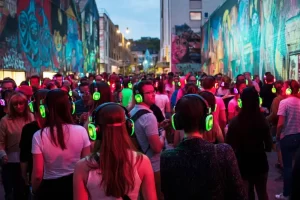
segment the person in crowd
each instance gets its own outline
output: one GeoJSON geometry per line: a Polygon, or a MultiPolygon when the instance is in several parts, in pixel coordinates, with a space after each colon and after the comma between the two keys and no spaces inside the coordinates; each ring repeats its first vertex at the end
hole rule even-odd
{"type": "Polygon", "coordinates": [[[169,72],[168,75],[167,82],[166,82],[164,90],[165,90],[167,94],[169,99],[171,99],[171,97],[173,93],[175,90],[175,85],[173,85],[174,78],[174,74],[173,72],[169,72]]]}
{"type": "Polygon", "coordinates": [[[9,103],[11,95],[15,92],[12,90],[3,90],[5,91],[1,91],[1,95],[2,99],[0,101],[1,101],[0,112],[0,119],[2,119],[7,113],[8,115],[9,109],[9,103]]]}
{"type": "Polygon", "coordinates": [[[17,91],[24,94],[27,98],[28,101],[30,101],[32,94],[33,96],[33,91],[32,87],[25,85],[23,85],[18,87],[17,86],[16,91],[17,91]]]}
{"type": "Polygon", "coordinates": [[[244,75],[246,79],[246,85],[251,87],[251,86],[255,87],[256,90],[259,94],[260,92],[260,88],[259,84],[255,81],[253,81],[251,77],[251,73],[249,72],[245,72],[244,75]]]}
{"type": "Polygon", "coordinates": [[[182,97],[177,103],[175,109],[175,114],[173,117],[174,127],[185,130],[185,138],[176,149],[164,151],[161,156],[161,178],[162,190],[165,200],[188,199],[238,199],[240,200],[247,199],[241,176],[238,167],[236,158],[232,149],[229,145],[225,144],[214,145],[204,140],[203,135],[206,130],[207,121],[207,117],[211,117],[209,113],[208,104],[202,97],[196,94],[189,94],[182,97]]]}
{"type": "Polygon", "coordinates": [[[273,138],[273,142],[276,143],[276,147],[275,148],[277,152],[278,161],[275,166],[279,169],[282,170],[283,168],[282,158],[280,148],[279,142],[276,142],[276,135],[278,120],[278,115],[277,115],[280,103],[285,97],[286,96],[285,91],[282,91],[283,85],[284,85],[283,81],[276,81],[274,84],[273,88],[275,89],[276,96],[273,101],[271,106],[270,115],[266,117],[271,126],[271,134],[273,138]]]}
{"type": "Polygon", "coordinates": [[[124,108],[114,103],[107,103],[99,106],[95,111],[94,115],[95,117],[94,122],[99,129],[97,131],[97,137],[100,138],[101,147],[99,151],[83,159],[76,164],[73,182],[74,196],[74,200],[81,200],[116,199],[120,198],[125,199],[137,200],[139,196],[139,192],[141,189],[144,199],[157,200],[156,196],[154,176],[150,161],[148,157],[134,150],[134,146],[131,142],[126,125],[127,121],[124,112],[124,108]]]}
{"type": "Polygon", "coordinates": [[[7,78],[3,80],[1,86],[1,91],[9,90],[13,90],[12,91],[16,89],[16,87],[17,87],[15,82],[14,80],[10,78],[7,78]]]}
{"type": "Polygon", "coordinates": [[[113,98],[114,102],[119,103],[121,103],[122,99],[122,86],[120,81],[117,81],[113,84],[115,84],[115,87],[113,93],[113,98]]]}
{"type": "MultiPolygon", "coordinates": [[[[224,133],[224,127],[225,129],[227,119],[226,118],[226,108],[223,99],[220,97],[215,97],[216,99],[216,103],[217,107],[214,113],[213,114],[214,117],[216,122],[218,123],[223,133],[224,133]]],[[[205,92],[206,91],[210,92],[213,94],[217,93],[216,92],[215,84],[216,82],[215,78],[212,76],[206,76],[202,81],[202,86],[205,92]]]]}
{"type": "Polygon", "coordinates": [[[48,83],[52,81],[51,80],[50,78],[44,78],[41,86],[42,89],[46,89],[48,83]]]}
{"type": "Polygon", "coordinates": [[[123,81],[123,88],[121,94],[121,105],[127,108],[132,100],[132,97],[133,93],[131,88],[129,88],[129,85],[132,86],[132,83],[131,83],[129,78],[125,78],[123,81]]]}
{"type": "Polygon", "coordinates": [[[87,132],[83,127],[73,124],[72,114],[71,116],[72,106],[68,93],[58,89],[48,91],[46,98],[42,100],[45,110],[40,113],[46,117],[42,129],[36,132],[33,137],[32,142],[33,166],[31,182],[32,180],[32,192],[36,199],[50,200],[54,199],[69,200],[73,199],[73,189],[72,185],[73,179],[73,173],[75,168],[75,164],[82,158],[90,154],[90,143],[87,132]]]}
{"type": "Polygon", "coordinates": [[[160,109],[161,110],[164,117],[169,119],[171,116],[171,111],[169,98],[167,94],[165,93],[164,88],[164,84],[161,80],[160,82],[159,80],[157,90],[155,97],[155,105],[157,105],[160,109]]]}
{"type": "Polygon", "coordinates": [[[292,166],[293,160],[293,156],[297,150],[300,146],[300,128],[299,124],[300,118],[300,101],[298,96],[299,88],[299,83],[294,80],[285,81],[282,91],[286,93],[287,97],[280,102],[278,111],[277,115],[279,116],[277,127],[277,133],[276,135],[277,141],[280,141],[280,146],[282,155],[283,167],[283,171],[284,183],[283,192],[275,196],[276,199],[286,199],[290,196],[291,190],[292,166]]]}
{"type": "Polygon", "coordinates": [[[171,105],[171,109],[172,109],[174,108],[176,104],[176,100],[178,92],[180,89],[179,83],[179,79],[178,77],[174,77],[173,79],[174,83],[174,91],[170,99],[171,105]]]}
{"type": "Polygon", "coordinates": [[[293,168],[292,177],[291,193],[290,198],[289,200],[296,200],[300,199],[300,182],[299,184],[300,176],[300,149],[299,147],[295,156],[295,163],[293,168]]]}
{"type": "Polygon", "coordinates": [[[260,111],[259,95],[254,87],[246,87],[241,94],[242,107],[238,115],[230,121],[226,138],[226,143],[232,146],[233,150],[234,150],[239,164],[239,168],[246,188],[247,188],[249,200],[255,200],[254,188],[256,189],[257,195],[259,200],[268,200],[267,185],[268,172],[269,168],[266,152],[270,152],[272,148],[272,140],[269,126],[264,116],[260,111]]]}
{"type": "Polygon", "coordinates": [[[58,88],[57,85],[58,85],[57,81],[50,81],[48,84],[47,82],[46,89],[51,90],[57,89],[58,88]]]}
{"type": "Polygon", "coordinates": [[[274,85],[275,80],[274,76],[272,74],[268,74],[266,77],[265,82],[266,80],[266,84],[264,84],[260,92],[260,95],[262,99],[262,107],[266,107],[269,111],[271,107],[271,105],[273,101],[276,96],[276,94],[272,93],[273,83],[274,85]]]}
{"type": "Polygon", "coordinates": [[[39,89],[41,88],[41,79],[38,75],[34,75],[29,78],[29,82],[28,82],[30,87],[32,87],[32,91],[35,92],[39,89]]]}
{"type": "Polygon", "coordinates": [[[228,119],[229,123],[235,116],[237,116],[240,110],[239,105],[238,107],[238,102],[240,98],[240,94],[242,94],[243,90],[247,87],[246,82],[244,82],[238,81],[238,83],[237,81],[234,89],[233,87],[233,92],[235,96],[234,98],[229,101],[228,106],[228,119]]]}
{"type": "Polygon", "coordinates": [[[257,83],[258,84],[260,89],[262,88],[263,84],[263,83],[260,79],[259,75],[254,75],[253,80],[252,81],[257,83]]]}
{"type": "Polygon", "coordinates": [[[76,111],[76,115],[79,117],[84,113],[89,111],[89,104],[91,97],[91,95],[89,89],[89,83],[87,82],[83,82],[83,83],[79,85],[79,95],[81,98],[81,99],[76,101],[75,103],[76,111]]]}
{"type": "MultiPolygon", "coordinates": [[[[195,76],[194,76],[190,73],[188,73],[185,77],[184,82],[186,83],[181,83],[181,88],[179,91],[178,90],[176,102],[184,95],[186,94],[185,89],[185,84],[188,83],[192,83],[196,84],[197,82],[197,80],[195,76]]],[[[181,79],[180,82],[182,82],[183,79],[181,79]]]]}
{"type": "Polygon", "coordinates": [[[157,120],[155,116],[150,108],[155,102],[155,92],[152,81],[145,80],[138,83],[134,85],[133,92],[135,99],[136,104],[130,112],[130,116],[133,117],[141,111],[139,110],[146,110],[147,112],[134,121],[135,132],[138,144],[142,152],[150,159],[155,178],[156,191],[158,196],[158,199],[162,199],[160,187],[160,154],[164,146],[165,140],[165,134],[159,135],[158,126],[154,126],[157,124],[157,120]]]}
{"type": "Polygon", "coordinates": [[[227,76],[223,76],[221,82],[220,86],[217,90],[216,92],[216,96],[223,97],[230,95],[230,91],[229,87],[231,82],[231,79],[227,76]]]}
{"type": "MultiPolygon", "coordinates": [[[[21,137],[19,145],[20,149],[20,153],[21,171],[23,179],[24,180],[26,185],[29,186],[31,182],[30,180],[32,172],[32,155],[31,151],[32,147],[32,140],[34,133],[41,129],[45,123],[45,119],[41,116],[39,109],[41,100],[45,99],[47,94],[49,90],[45,89],[41,89],[41,90],[36,91],[33,96],[29,105],[29,108],[33,110],[30,111],[33,112],[35,120],[25,125],[22,130],[21,137]]],[[[28,192],[26,195],[27,199],[29,195],[30,195],[28,190],[28,192]]]]}
{"type": "Polygon", "coordinates": [[[56,84],[57,88],[61,88],[63,84],[63,75],[59,73],[58,73],[54,75],[53,79],[57,85],[56,84]]]}
{"type": "Polygon", "coordinates": [[[0,120],[0,157],[3,163],[2,168],[2,179],[5,192],[5,198],[8,199],[23,200],[25,192],[25,185],[21,175],[20,156],[20,151],[19,144],[23,127],[28,123],[32,122],[34,119],[33,115],[29,112],[28,103],[26,96],[21,93],[17,92],[11,95],[8,106],[8,114],[0,120]]]}
{"type": "MultiPolygon", "coordinates": [[[[222,132],[217,122],[214,121],[213,125],[212,130],[208,131],[205,131],[204,135],[203,133],[203,139],[211,143],[216,144],[220,143],[224,143],[225,140],[222,132]]],[[[203,99],[207,101],[208,105],[211,109],[212,112],[215,112],[216,108],[216,99],[214,95],[210,92],[206,91],[201,91],[203,92],[199,92],[199,95],[204,98],[203,99]]]]}

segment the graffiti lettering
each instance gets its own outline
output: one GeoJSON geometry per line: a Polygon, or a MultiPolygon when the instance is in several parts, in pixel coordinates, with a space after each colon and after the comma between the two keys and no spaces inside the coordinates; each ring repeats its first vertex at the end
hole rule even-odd
{"type": "Polygon", "coordinates": [[[21,54],[18,54],[15,50],[11,49],[8,53],[7,52],[3,58],[3,65],[4,69],[8,69],[13,68],[15,69],[26,70],[24,66],[24,60],[23,62],[21,54]]]}

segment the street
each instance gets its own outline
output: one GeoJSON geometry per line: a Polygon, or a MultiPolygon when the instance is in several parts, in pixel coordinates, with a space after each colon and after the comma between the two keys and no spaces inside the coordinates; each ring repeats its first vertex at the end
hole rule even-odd
{"type": "MultiPolygon", "coordinates": [[[[268,189],[269,199],[272,200],[274,199],[275,194],[282,192],[283,182],[281,181],[274,181],[280,176],[276,168],[275,170],[275,164],[277,160],[275,151],[271,153],[268,153],[268,157],[270,169],[269,173],[268,184],[268,189]]],[[[4,200],[4,192],[2,184],[0,182],[0,200],[4,200]]]]}

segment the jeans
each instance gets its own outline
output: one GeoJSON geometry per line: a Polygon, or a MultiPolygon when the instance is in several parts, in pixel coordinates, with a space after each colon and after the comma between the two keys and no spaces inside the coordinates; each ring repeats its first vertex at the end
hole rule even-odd
{"type": "Polygon", "coordinates": [[[297,133],[297,134],[285,136],[284,138],[280,140],[280,144],[282,156],[283,164],[283,170],[284,182],[283,195],[287,197],[288,195],[289,197],[291,192],[292,174],[292,168],[293,156],[296,152],[297,150],[300,146],[300,133],[297,133]]]}
{"type": "Polygon", "coordinates": [[[20,163],[8,163],[3,165],[2,166],[2,178],[5,194],[5,200],[23,200],[26,198],[24,194],[25,192],[25,183],[22,178],[21,173],[20,163]]]}

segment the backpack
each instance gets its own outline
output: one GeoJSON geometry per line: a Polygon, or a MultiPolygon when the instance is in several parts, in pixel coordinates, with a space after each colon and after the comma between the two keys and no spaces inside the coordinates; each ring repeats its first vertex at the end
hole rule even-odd
{"type": "MultiPolygon", "coordinates": [[[[138,142],[135,131],[134,134],[131,136],[131,140],[137,150],[142,153],[146,154],[150,148],[150,143],[149,145],[145,152],[142,149],[138,142]]],[[[131,120],[135,123],[139,118],[145,114],[147,114],[151,112],[145,109],[142,109],[138,111],[131,117],[131,120]]]]}

